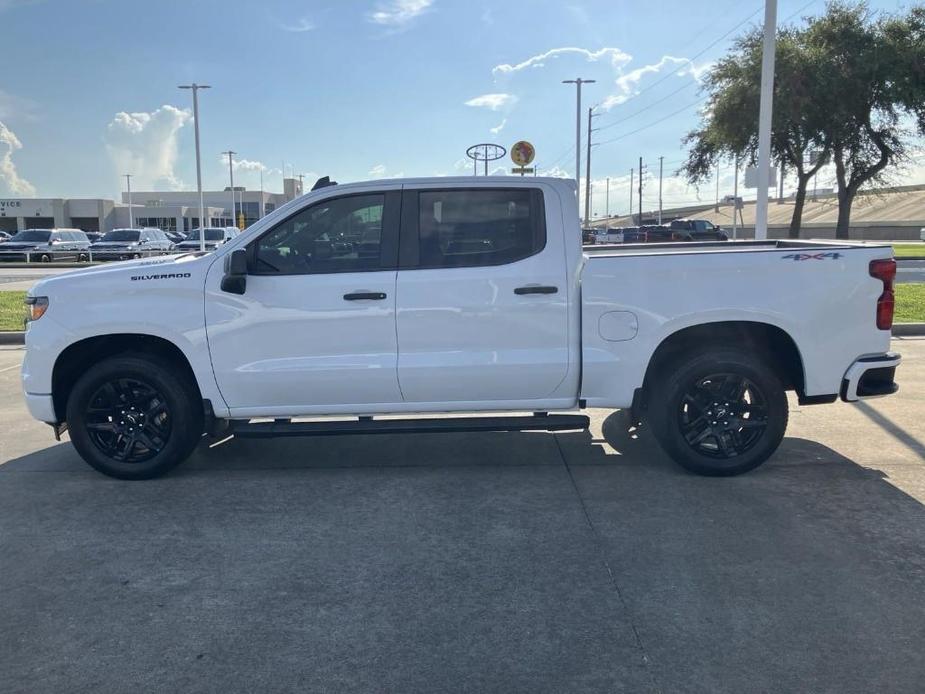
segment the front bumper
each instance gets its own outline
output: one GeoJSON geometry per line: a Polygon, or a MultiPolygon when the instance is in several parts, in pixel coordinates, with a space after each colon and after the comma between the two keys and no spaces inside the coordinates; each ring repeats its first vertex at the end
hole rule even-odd
{"type": "Polygon", "coordinates": [[[895,371],[901,360],[901,354],[889,352],[884,354],[865,357],[857,359],[847,371],[843,379],[840,393],[841,399],[847,402],[853,402],[861,399],[884,396],[895,393],[900,388],[895,382],[895,371]]]}
{"type": "Polygon", "coordinates": [[[40,421],[52,424],[57,422],[52,395],[48,395],[25,393],[24,395],[28,411],[32,417],[40,421]]]}

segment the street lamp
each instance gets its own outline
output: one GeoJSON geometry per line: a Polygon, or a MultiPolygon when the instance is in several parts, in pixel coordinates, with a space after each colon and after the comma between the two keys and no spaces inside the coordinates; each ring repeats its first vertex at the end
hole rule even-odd
{"type": "Polygon", "coordinates": [[[201,85],[193,83],[189,85],[179,85],[179,89],[187,89],[192,90],[193,100],[195,145],[197,180],[197,186],[199,199],[200,243],[200,251],[205,252],[205,237],[204,206],[201,175],[200,142],[199,125],[198,100],[198,90],[211,88],[210,85],[201,85]]]}
{"type": "Polygon", "coordinates": [[[758,194],[756,205],[755,239],[767,239],[768,189],[770,182],[770,157],[773,93],[775,63],[777,0],[765,0],[765,10],[760,91],[758,149],[758,194]]]}
{"type": "Polygon", "coordinates": [[[579,77],[573,80],[563,80],[562,83],[567,84],[575,84],[577,88],[576,91],[577,100],[576,119],[576,153],[575,176],[576,184],[580,184],[580,161],[581,139],[581,90],[582,84],[588,84],[595,83],[597,80],[586,80],[579,77]]]}
{"type": "Polygon", "coordinates": [[[125,174],[124,176],[126,179],[127,184],[128,204],[129,209],[130,221],[129,227],[134,229],[134,220],[132,202],[132,194],[130,180],[133,174],[125,174]]]}
{"type": "Polygon", "coordinates": [[[236,200],[233,177],[233,155],[237,153],[231,150],[221,153],[228,156],[229,168],[230,183],[231,199],[232,203],[231,210],[232,225],[237,226],[236,218],[237,220],[236,209],[236,200]]]}

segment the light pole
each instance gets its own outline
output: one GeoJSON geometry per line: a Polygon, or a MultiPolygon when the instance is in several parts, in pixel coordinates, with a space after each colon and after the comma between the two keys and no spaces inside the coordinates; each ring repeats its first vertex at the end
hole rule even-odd
{"type": "Polygon", "coordinates": [[[134,220],[132,202],[132,194],[130,180],[133,174],[125,174],[124,176],[126,179],[127,187],[128,203],[130,220],[129,227],[134,229],[134,220]]]}
{"type": "Polygon", "coordinates": [[[221,153],[228,156],[229,170],[230,183],[231,199],[232,203],[231,210],[232,225],[237,227],[236,216],[236,209],[235,211],[236,201],[233,176],[233,156],[236,152],[229,150],[221,153]]]}
{"type": "Polygon", "coordinates": [[[606,192],[605,215],[609,220],[610,214],[609,202],[610,182],[610,177],[607,177],[606,182],[606,192]]]}
{"type": "Polygon", "coordinates": [[[662,195],[663,173],[663,161],[664,157],[660,155],[659,160],[659,173],[658,206],[658,224],[661,225],[662,223],[662,212],[663,206],[662,195]]]}
{"type": "Polygon", "coordinates": [[[757,182],[758,186],[756,208],[755,238],[759,240],[767,239],[768,190],[770,173],[770,154],[774,74],[775,65],[777,0],[765,0],[765,9],[759,113],[758,162],[757,182]]]}
{"type": "Polygon", "coordinates": [[[581,90],[582,84],[588,84],[595,83],[597,80],[586,80],[579,77],[573,80],[563,80],[562,83],[567,84],[576,84],[576,142],[575,146],[576,150],[575,177],[576,184],[580,184],[581,173],[580,162],[581,140],[581,90]]]}
{"type": "Polygon", "coordinates": [[[198,98],[198,90],[211,88],[210,85],[201,85],[193,83],[189,85],[180,85],[179,88],[192,90],[193,101],[194,128],[198,195],[199,197],[200,247],[201,252],[205,252],[205,233],[204,206],[201,173],[200,142],[199,125],[198,98]]]}

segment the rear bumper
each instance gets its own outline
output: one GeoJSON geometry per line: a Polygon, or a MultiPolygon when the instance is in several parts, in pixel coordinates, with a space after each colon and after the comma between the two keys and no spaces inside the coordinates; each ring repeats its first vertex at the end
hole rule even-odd
{"type": "Polygon", "coordinates": [[[853,402],[864,398],[879,397],[895,393],[899,387],[895,382],[895,371],[901,360],[901,356],[893,351],[884,354],[861,358],[854,362],[843,378],[840,395],[845,402],[853,402]]]}

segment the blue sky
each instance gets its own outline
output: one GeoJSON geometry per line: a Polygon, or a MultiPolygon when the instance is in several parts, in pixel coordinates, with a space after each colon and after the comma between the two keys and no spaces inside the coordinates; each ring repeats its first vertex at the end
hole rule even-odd
{"type": "MultiPolygon", "coordinates": [[[[684,159],[681,136],[698,122],[698,78],[744,28],[761,21],[763,3],[742,1],[504,0],[266,0],[260,2],[197,0],[0,0],[5,65],[0,81],[0,196],[117,197],[122,173],[133,173],[135,189],[195,188],[190,94],[175,87],[194,80],[214,87],[200,95],[204,186],[212,189],[227,186],[227,168],[219,154],[230,147],[240,154],[236,182],[256,189],[262,167],[267,189],[280,190],[283,162],[288,173],[327,174],[341,181],[400,175],[439,175],[471,172],[464,150],[472,143],[490,141],[509,146],[520,138],[535,143],[540,172],[571,174],[574,169],[574,87],[559,82],[579,76],[598,80],[585,88],[585,105],[600,104],[592,178],[612,177],[611,212],[627,209],[629,171],[643,155],[650,177],[657,173],[659,155],[664,157],[667,177],[684,159]]],[[[710,184],[698,191],[677,180],[666,182],[665,205],[715,195],[710,184]]],[[[823,1],[779,0],[779,20],[823,11],[823,1]]],[[[594,211],[604,212],[603,185],[595,185],[594,211]]],[[[654,198],[654,179],[647,179],[645,203],[654,198]]],[[[874,7],[897,10],[895,3],[873,3],[874,7]]]]}

